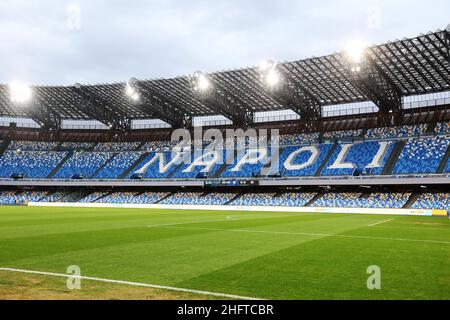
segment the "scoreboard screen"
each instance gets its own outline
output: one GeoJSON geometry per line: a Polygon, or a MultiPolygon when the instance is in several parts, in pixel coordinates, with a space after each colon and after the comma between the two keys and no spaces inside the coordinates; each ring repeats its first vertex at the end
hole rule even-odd
{"type": "Polygon", "coordinates": [[[207,180],[204,182],[204,186],[207,187],[222,187],[227,186],[231,187],[254,186],[260,185],[259,184],[258,180],[250,179],[251,180],[243,179],[220,179],[218,180],[207,180]]]}

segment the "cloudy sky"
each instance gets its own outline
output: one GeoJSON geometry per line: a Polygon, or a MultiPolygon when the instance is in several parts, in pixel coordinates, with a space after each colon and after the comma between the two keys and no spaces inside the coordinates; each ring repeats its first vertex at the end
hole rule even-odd
{"type": "Polygon", "coordinates": [[[148,79],[189,74],[197,70],[212,71],[256,65],[263,60],[269,58],[279,61],[294,60],[341,51],[351,39],[364,39],[368,44],[377,43],[445,28],[450,22],[450,0],[430,0],[426,1],[410,0],[318,0],[314,1],[290,0],[75,0],[0,0],[0,83],[19,80],[34,84],[48,84],[99,83],[124,81],[132,77],[148,79]]]}

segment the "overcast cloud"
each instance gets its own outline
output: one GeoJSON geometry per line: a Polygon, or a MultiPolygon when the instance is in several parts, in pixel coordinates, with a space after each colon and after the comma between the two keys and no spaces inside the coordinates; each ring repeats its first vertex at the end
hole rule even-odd
{"type": "Polygon", "coordinates": [[[311,1],[289,0],[141,0],[129,1],[109,0],[0,0],[0,84],[17,79],[33,84],[48,84],[99,83],[124,81],[133,76],[142,79],[169,77],[191,73],[197,70],[214,71],[255,65],[264,59],[271,58],[278,61],[294,60],[314,56],[318,56],[342,50],[347,42],[354,38],[366,39],[369,44],[377,43],[445,28],[450,22],[450,0],[409,1],[405,0],[383,0],[365,1],[357,0],[311,1]]]}

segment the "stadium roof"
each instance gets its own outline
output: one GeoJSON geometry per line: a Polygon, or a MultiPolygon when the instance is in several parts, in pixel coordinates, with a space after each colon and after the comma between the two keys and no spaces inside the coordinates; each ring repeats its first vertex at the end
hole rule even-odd
{"type": "MultiPolygon", "coordinates": [[[[277,68],[291,80],[292,84],[313,99],[321,106],[376,100],[377,95],[385,94],[384,90],[392,90],[403,96],[450,91],[450,26],[445,30],[440,30],[413,38],[398,40],[380,45],[371,46],[366,49],[366,58],[375,72],[369,77],[381,79],[361,85],[353,77],[349,67],[348,58],[344,52],[318,57],[278,64],[277,68]]],[[[181,76],[176,78],[137,81],[141,92],[147,98],[136,103],[125,93],[127,83],[63,86],[33,86],[33,102],[25,106],[11,102],[7,85],[0,85],[0,116],[21,117],[44,119],[49,109],[61,119],[77,119],[81,120],[94,119],[108,124],[118,118],[137,119],[157,118],[173,124],[179,123],[181,116],[230,115],[221,111],[222,106],[201,99],[192,89],[190,76],[181,76]]],[[[289,108],[269,90],[263,84],[257,67],[212,73],[207,76],[227,95],[226,99],[229,103],[238,102],[250,112],[272,111],[289,108]]]]}

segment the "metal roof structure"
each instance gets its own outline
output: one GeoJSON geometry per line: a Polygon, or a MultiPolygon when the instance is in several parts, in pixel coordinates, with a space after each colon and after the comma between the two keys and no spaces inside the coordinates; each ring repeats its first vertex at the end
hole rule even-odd
{"type": "MultiPolygon", "coordinates": [[[[97,120],[119,130],[129,130],[129,121],[136,119],[160,119],[176,127],[187,126],[190,117],[221,114],[230,118],[230,112],[245,108],[246,112],[256,112],[292,109],[303,117],[309,114],[301,112],[311,107],[318,108],[325,106],[367,101],[372,101],[383,111],[394,110],[401,107],[401,98],[405,96],[450,91],[450,25],[447,29],[420,35],[414,38],[403,39],[369,47],[365,49],[364,64],[357,69],[363,68],[363,72],[355,74],[345,52],[335,53],[330,55],[277,64],[277,69],[287,81],[283,93],[270,90],[262,83],[260,71],[257,67],[212,73],[207,75],[212,83],[213,95],[205,99],[193,90],[191,76],[182,76],[170,79],[144,80],[133,80],[141,96],[146,98],[135,101],[125,94],[127,83],[63,86],[33,86],[33,101],[25,105],[18,105],[10,101],[7,85],[0,85],[0,116],[31,118],[43,126],[51,126],[63,119],[97,120]],[[122,123],[125,118],[128,122],[122,123]]],[[[314,117],[320,117],[320,113],[315,112],[314,117]]],[[[236,118],[242,113],[234,112],[236,118]]]]}

